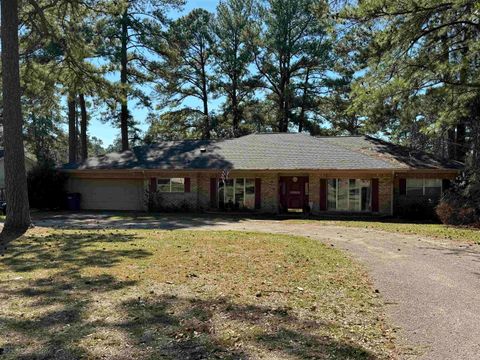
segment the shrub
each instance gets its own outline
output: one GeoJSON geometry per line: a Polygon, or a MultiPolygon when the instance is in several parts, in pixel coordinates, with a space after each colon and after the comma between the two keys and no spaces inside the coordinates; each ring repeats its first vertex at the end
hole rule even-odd
{"type": "Polygon", "coordinates": [[[66,174],[60,172],[55,169],[53,165],[47,164],[40,164],[29,171],[27,179],[28,181],[28,185],[29,203],[32,208],[43,209],[57,209],[65,207],[66,192],[65,187],[67,179],[66,174]]]}
{"type": "Polygon", "coordinates": [[[184,213],[186,212],[190,212],[194,210],[188,202],[184,200],[182,200],[178,203],[169,202],[165,200],[163,194],[156,192],[147,191],[145,197],[147,205],[148,212],[180,212],[184,213]]]}
{"type": "Polygon", "coordinates": [[[477,176],[474,174],[470,174],[464,173],[454,182],[452,187],[447,191],[439,204],[436,208],[436,212],[441,222],[450,225],[469,225],[478,224],[480,221],[480,183],[477,176]]]}
{"type": "Polygon", "coordinates": [[[398,206],[398,215],[403,218],[411,220],[437,220],[435,212],[435,201],[426,197],[412,198],[405,198],[407,197],[400,199],[398,206]]]}
{"type": "Polygon", "coordinates": [[[443,224],[452,225],[471,225],[479,222],[480,218],[477,211],[474,207],[470,206],[466,203],[462,204],[458,201],[452,201],[451,197],[445,197],[439,204],[436,208],[436,213],[438,217],[443,224]]]}
{"type": "Polygon", "coordinates": [[[462,206],[458,204],[442,200],[436,208],[436,213],[438,217],[443,224],[452,225],[471,225],[479,222],[479,217],[475,208],[467,206],[462,206]]]}

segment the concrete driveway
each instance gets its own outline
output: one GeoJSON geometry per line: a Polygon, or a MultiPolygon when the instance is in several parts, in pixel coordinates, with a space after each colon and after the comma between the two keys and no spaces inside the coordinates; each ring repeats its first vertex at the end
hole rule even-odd
{"type": "Polygon", "coordinates": [[[365,265],[370,272],[374,285],[386,303],[387,314],[394,325],[399,327],[400,343],[406,346],[404,359],[466,359],[471,360],[480,359],[480,247],[408,235],[396,234],[373,230],[322,225],[313,223],[301,224],[278,220],[264,220],[183,216],[168,216],[152,219],[117,219],[104,215],[80,215],[62,216],[37,220],[36,225],[43,226],[78,228],[144,228],[167,229],[256,231],[306,236],[343,249],[365,265]]]}

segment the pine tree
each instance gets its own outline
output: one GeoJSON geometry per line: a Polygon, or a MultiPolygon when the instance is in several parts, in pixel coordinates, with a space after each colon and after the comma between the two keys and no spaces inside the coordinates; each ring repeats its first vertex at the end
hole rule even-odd
{"type": "Polygon", "coordinates": [[[227,97],[223,107],[224,117],[229,119],[231,123],[231,136],[236,137],[244,134],[247,129],[241,129],[242,121],[245,125],[245,109],[251,101],[255,91],[260,85],[259,81],[253,75],[250,70],[250,66],[253,62],[252,38],[256,35],[252,32],[253,26],[254,0],[224,0],[218,5],[214,28],[216,46],[215,51],[215,57],[216,89],[219,95],[227,97]]]}
{"type": "Polygon", "coordinates": [[[308,88],[318,76],[318,74],[327,71],[330,47],[330,42],[326,31],[328,26],[327,16],[328,8],[326,2],[314,0],[269,0],[259,8],[259,17],[258,38],[256,42],[255,63],[265,82],[271,98],[277,105],[277,130],[281,132],[287,132],[294,117],[294,108],[298,103],[303,109],[303,118],[305,114],[308,96],[308,88]],[[296,99],[298,88],[303,88],[300,100],[296,99]]]}
{"type": "Polygon", "coordinates": [[[163,120],[183,118],[183,122],[199,129],[203,139],[209,139],[211,135],[211,114],[209,108],[209,101],[212,95],[212,79],[211,70],[213,63],[214,44],[211,23],[213,19],[212,14],[202,9],[194,9],[188,14],[173,22],[165,35],[165,41],[157,47],[162,50],[163,61],[157,63],[155,69],[158,77],[156,91],[163,100],[162,106],[168,106],[174,109],[172,116],[162,116],[163,120]],[[200,109],[193,107],[186,107],[176,110],[177,107],[181,106],[186,98],[196,98],[200,103],[200,109]],[[196,121],[201,117],[201,122],[196,121]]]}
{"type": "MultiPolygon", "coordinates": [[[[474,133],[475,125],[480,121],[476,107],[480,95],[480,73],[478,63],[478,54],[480,34],[478,19],[478,5],[476,1],[437,1],[427,0],[417,1],[387,2],[374,0],[360,2],[358,7],[348,8],[342,13],[355,31],[357,43],[363,46],[359,51],[367,61],[365,73],[355,86],[355,97],[353,109],[368,118],[368,125],[376,129],[389,128],[391,132],[401,128],[418,128],[433,139],[443,136],[445,142],[449,143],[447,156],[452,159],[464,160],[471,140],[478,135],[474,133]],[[432,109],[425,106],[435,106],[436,120],[431,120],[432,109]]],[[[475,153],[479,153],[478,149],[470,149],[475,153]]]]}
{"type": "Polygon", "coordinates": [[[25,163],[25,159],[22,130],[23,126],[23,120],[21,104],[21,94],[19,60],[19,42],[18,35],[19,29],[18,6],[17,0],[2,0],[0,5],[1,15],[1,38],[2,82],[3,98],[2,96],[5,153],[4,161],[7,208],[7,215],[2,234],[4,240],[22,233],[29,227],[31,222],[30,218],[25,163]]]}
{"type": "Polygon", "coordinates": [[[119,125],[121,132],[121,147],[123,151],[129,148],[130,132],[135,124],[129,109],[129,99],[135,99],[145,106],[150,106],[150,100],[142,90],[140,85],[152,82],[151,55],[156,52],[155,42],[162,37],[162,27],[168,20],[166,15],[169,10],[183,4],[183,0],[123,0],[119,2],[111,2],[101,21],[97,25],[97,30],[102,38],[101,53],[104,57],[108,58],[110,63],[110,70],[119,72],[120,81],[118,85],[119,91],[114,95],[113,100],[108,102],[112,111],[110,118],[119,125]],[[120,110],[116,111],[119,104],[120,110]]]}

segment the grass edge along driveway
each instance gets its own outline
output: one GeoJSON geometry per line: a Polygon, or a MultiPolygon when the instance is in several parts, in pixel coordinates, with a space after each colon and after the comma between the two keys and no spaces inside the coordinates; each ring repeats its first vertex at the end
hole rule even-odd
{"type": "Polygon", "coordinates": [[[393,343],[393,332],[384,321],[381,298],[373,291],[365,270],[340,251],[306,238],[262,233],[225,232],[132,230],[59,230],[36,228],[14,243],[5,256],[0,259],[0,345],[5,359],[52,358],[75,359],[80,357],[122,359],[300,359],[317,358],[340,359],[373,359],[394,358],[397,351],[393,343]]]}
{"type": "Polygon", "coordinates": [[[424,236],[447,240],[452,240],[456,241],[476,244],[480,245],[480,228],[450,226],[436,223],[424,223],[406,222],[382,220],[383,221],[353,220],[298,220],[294,219],[292,220],[286,220],[288,223],[329,225],[349,227],[369,229],[377,230],[395,233],[400,233],[410,235],[424,236]]]}

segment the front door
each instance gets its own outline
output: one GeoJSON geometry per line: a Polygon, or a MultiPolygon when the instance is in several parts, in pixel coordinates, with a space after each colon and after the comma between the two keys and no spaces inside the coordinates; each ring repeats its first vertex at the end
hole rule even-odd
{"type": "Polygon", "coordinates": [[[305,210],[308,204],[308,177],[280,177],[280,203],[283,211],[292,211],[305,210]]]}

